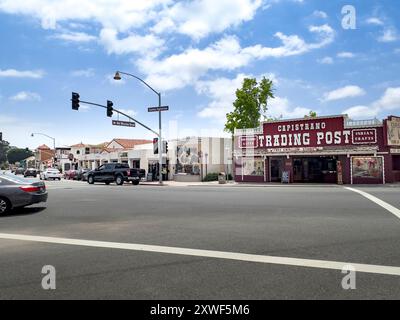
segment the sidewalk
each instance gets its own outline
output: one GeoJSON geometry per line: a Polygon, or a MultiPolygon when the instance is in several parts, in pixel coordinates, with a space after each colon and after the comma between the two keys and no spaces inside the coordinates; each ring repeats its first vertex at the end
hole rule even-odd
{"type": "Polygon", "coordinates": [[[226,184],[220,184],[216,181],[217,182],[187,182],[165,181],[162,186],[159,185],[159,182],[141,182],[141,185],[146,186],[175,187],[231,187],[235,188],[246,187],[256,187],[260,188],[277,187],[304,187],[302,188],[311,187],[341,187],[345,186],[352,187],[379,187],[396,188],[400,188],[400,183],[380,185],[349,185],[327,184],[318,184],[312,183],[308,184],[294,183],[289,184],[275,183],[240,183],[231,181],[226,184]]]}

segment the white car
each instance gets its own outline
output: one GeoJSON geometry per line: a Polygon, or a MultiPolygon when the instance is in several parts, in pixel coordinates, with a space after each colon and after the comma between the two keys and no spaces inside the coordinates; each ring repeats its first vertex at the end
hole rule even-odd
{"type": "Polygon", "coordinates": [[[40,173],[40,180],[61,180],[62,175],[58,169],[49,168],[40,173]]]}

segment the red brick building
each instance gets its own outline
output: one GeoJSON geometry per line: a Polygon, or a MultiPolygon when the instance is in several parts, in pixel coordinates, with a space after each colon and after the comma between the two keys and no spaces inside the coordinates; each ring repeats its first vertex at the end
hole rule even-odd
{"type": "Polygon", "coordinates": [[[400,118],[392,116],[382,121],[376,119],[370,120],[352,121],[346,115],[333,116],[264,122],[259,128],[253,129],[237,130],[235,134],[235,181],[240,182],[249,182],[330,183],[359,184],[376,184],[400,182],[400,118]]]}

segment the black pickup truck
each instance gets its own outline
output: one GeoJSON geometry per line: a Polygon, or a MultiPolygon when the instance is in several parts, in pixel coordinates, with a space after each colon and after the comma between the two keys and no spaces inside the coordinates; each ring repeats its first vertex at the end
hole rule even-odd
{"type": "Polygon", "coordinates": [[[126,182],[131,182],[135,185],[139,185],[140,181],[145,175],[145,171],[140,169],[131,169],[128,164],[111,163],[105,164],[94,170],[89,172],[87,176],[87,180],[89,184],[93,184],[96,182],[102,182],[108,184],[114,182],[118,185],[122,185],[126,182]]]}

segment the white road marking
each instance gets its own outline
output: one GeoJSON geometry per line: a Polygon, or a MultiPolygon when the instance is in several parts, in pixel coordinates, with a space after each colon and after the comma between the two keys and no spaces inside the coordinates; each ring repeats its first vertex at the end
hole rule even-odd
{"type": "Polygon", "coordinates": [[[158,253],[190,256],[203,257],[261,263],[314,268],[338,270],[342,271],[344,267],[350,265],[354,267],[357,272],[400,276],[400,267],[343,262],[305,259],[282,257],[258,255],[239,253],[205,250],[163,246],[158,246],[139,244],[110,242],[76,239],[27,235],[0,233],[0,239],[27,241],[45,243],[69,245],[91,247],[116,249],[158,253]]]}
{"type": "Polygon", "coordinates": [[[359,194],[377,204],[385,209],[390,212],[398,218],[400,219],[400,211],[399,209],[380,199],[368,193],[354,188],[348,187],[343,187],[346,189],[354,192],[359,194]]]}

